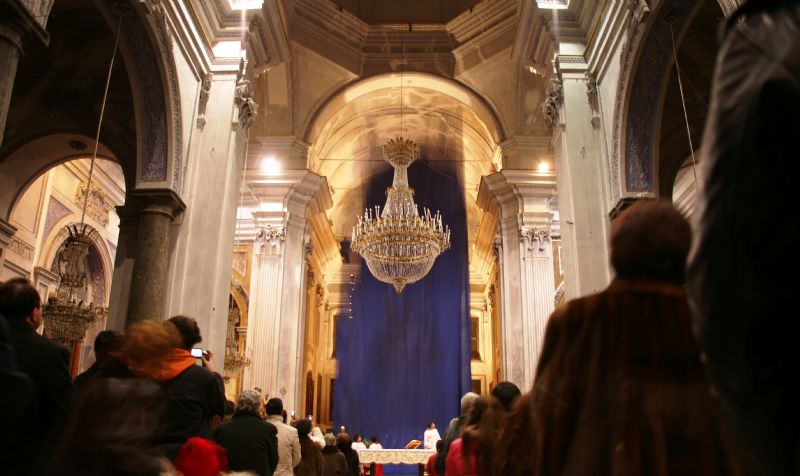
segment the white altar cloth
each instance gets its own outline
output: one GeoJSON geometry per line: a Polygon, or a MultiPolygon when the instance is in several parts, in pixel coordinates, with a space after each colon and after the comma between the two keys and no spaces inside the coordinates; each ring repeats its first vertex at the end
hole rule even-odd
{"type": "Polygon", "coordinates": [[[406,464],[410,465],[421,464],[426,464],[430,456],[437,452],[433,449],[366,449],[362,450],[358,450],[359,459],[361,464],[369,464],[373,463],[380,464],[406,464]]]}

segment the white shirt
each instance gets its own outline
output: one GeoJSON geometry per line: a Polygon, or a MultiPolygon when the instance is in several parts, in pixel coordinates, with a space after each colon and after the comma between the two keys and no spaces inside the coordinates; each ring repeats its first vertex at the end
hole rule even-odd
{"type": "Polygon", "coordinates": [[[369,449],[383,449],[381,444],[379,442],[375,442],[370,445],[369,449]]]}
{"type": "Polygon", "coordinates": [[[426,429],[424,433],[424,449],[435,449],[437,441],[441,440],[440,434],[436,428],[426,429]]]}
{"type": "Polygon", "coordinates": [[[366,449],[366,445],[362,442],[361,441],[357,442],[353,442],[351,446],[352,448],[353,449],[357,451],[360,450],[366,449]]]}

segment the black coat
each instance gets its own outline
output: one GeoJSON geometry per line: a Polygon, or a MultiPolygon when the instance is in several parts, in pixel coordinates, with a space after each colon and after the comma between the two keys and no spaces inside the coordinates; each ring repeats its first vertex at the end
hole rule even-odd
{"type": "Polygon", "coordinates": [[[12,343],[15,349],[20,370],[29,376],[34,388],[30,404],[23,418],[10,426],[3,426],[0,435],[0,466],[6,474],[24,475],[38,470],[36,466],[41,466],[51,453],[67,418],[73,393],[73,386],[70,374],[70,357],[67,349],[55,342],[36,333],[26,321],[17,319],[8,319],[12,343]]]}
{"type": "Polygon", "coordinates": [[[229,421],[224,423],[215,431],[214,440],[220,445],[226,449],[230,471],[250,471],[262,476],[271,476],[277,466],[278,460],[277,428],[272,424],[262,420],[257,416],[249,413],[238,413],[229,421]]]}
{"type": "Polygon", "coordinates": [[[225,405],[224,384],[221,375],[209,371],[201,366],[193,365],[163,384],[166,398],[166,406],[163,418],[163,432],[161,440],[161,446],[166,456],[174,461],[181,447],[189,438],[196,436],[212,440],[212,431],[210,424],[212,417],[217,416],[221,419],[225,412],[225,405]]]}
{"type": "Polygon", "coordinates": [[[302,436],[298,435],[301,449],[301,461],[294,469],[294,476],[322,476],[324,473],[325,461],[322,452],[318,445],[307,436],[302,436]]]}
{"type": "Polygon", "coordinates": [[[800,256],[800,208],[796,191],[800,167],[796,140],[800,126],[800,4],[795,0],[746,2],[740,11],[745,21],[732,21],[720,48],[698,172],[697,226],[688,276],[695,330],[714,385],[748,454],[753,455],[748,471],[752,474],[800,474],[800,412],[798,406],[800,387],[797,383],[798,354],[794,327],[797,314],[800,256]]]}
{"type": "Polygon", "coordinates": [[[327,446],[321,451],[324,458],[324,467],[323,476],[347,476],[348,472],[347,464],[344,456],[336,446],[327,446]]]}
{"type": "Polygon", "coordinates": [[[360,463],[359,457],[357,452],[351,448],[351,443],[338,445],[337,443],[337,447],[342,453],[345,457],[348,469],[348,474],[351,476],[359,476],[361,472],[360,463]]]}

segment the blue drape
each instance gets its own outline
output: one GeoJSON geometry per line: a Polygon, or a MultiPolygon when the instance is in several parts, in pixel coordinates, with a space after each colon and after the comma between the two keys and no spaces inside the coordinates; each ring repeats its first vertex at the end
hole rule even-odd
{"type": "MultiPolygon", "coordinates": [[[[444,222],[452,228],[451,249],[439,256],[427,278],[406,287],[399,296],[391,285],[376,281],[364,263],[352,299],[352,314],[338,319],[336,344],[338,375],[335,383],[334,412],[335,429],[344,424],[350,434],[359,433],[366,438],[377,434],[385,448],[401,448],[412,439],[422,440],[428,421],[434,421],[443,437],[450,419],[459,414],[459,398],[470,389],[469,289],[466,217],[463,188],[454,174],[438,173],[419,160],[409,168],[409,183],[414,190],[417,205],[441,210],[444,222]]],[[[386,188],[391,184],[392,170],[373,177],[367,195],[367,206],[384,205],[386,188]]]]}

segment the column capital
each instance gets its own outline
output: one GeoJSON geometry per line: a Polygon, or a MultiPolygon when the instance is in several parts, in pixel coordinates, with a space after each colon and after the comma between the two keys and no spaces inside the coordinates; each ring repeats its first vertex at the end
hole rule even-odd
{"type": "Polygon", "coordinates": [[[257,253],[262,254],[280,254],[286,235],[285,225],[270,223],[266,224],[256,225],[255,245],[257,253]]]}
{"type": "Polygon", "coordinates": [[[166,215],[171,219],[175,219],[179,215],[185,210],[186,205],[176,192],[170,189],[139,189],[128,194],[124,207],[117,207],[118,211],[122,210],[124,214],[136,213],[140,214],[147,213],[158,213],[166,215]]]}

